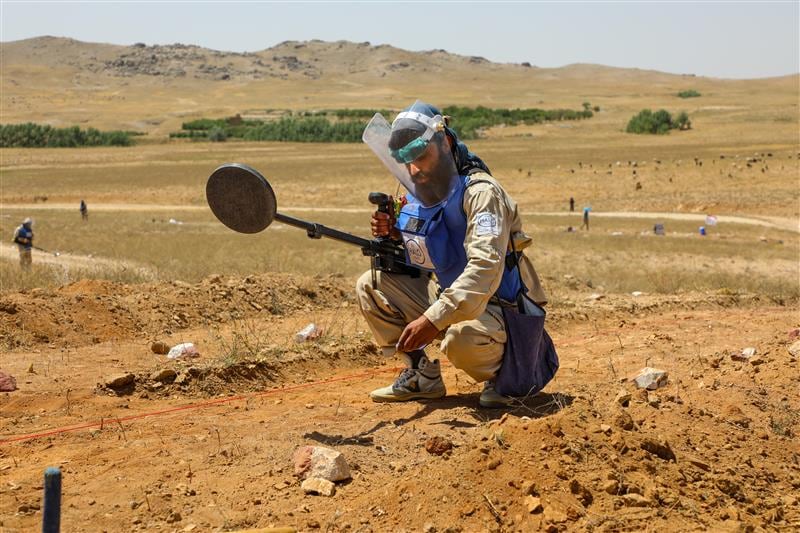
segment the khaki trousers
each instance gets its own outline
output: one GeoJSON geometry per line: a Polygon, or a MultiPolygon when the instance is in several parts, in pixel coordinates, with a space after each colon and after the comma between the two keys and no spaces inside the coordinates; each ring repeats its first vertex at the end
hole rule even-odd
{"type": "MultiPolygon", "coordinates": [[[[371,272],[367,271],[358,279],[356,287],[357,298],[363,315],[385,356],[392,356],[397,352],[396,343],[407,324],[421,316],[431,303],[437,299],[438,285],[424,274],[418,278],[376,271],[378,289],[373,289],[371,272]]],[[[500,307],[490,303],[479,317],[451,325],[439,335],[442,351],[454,366],[464,371],[476,381],[482,382],[493,378],[501,365],[506,335],[500,307]]]]}
{"type": "Polygon", "coordinates": [[[25,249],[21,247],[19,249],[20,262],[20,266],[22,270],[30,270],[32,263],[32,251],[29,249],[25,249]]]}

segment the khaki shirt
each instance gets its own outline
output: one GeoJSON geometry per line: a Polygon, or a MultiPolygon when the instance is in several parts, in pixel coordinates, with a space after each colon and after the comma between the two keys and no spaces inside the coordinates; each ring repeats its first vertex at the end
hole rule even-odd
{"type": "MultiPolygon", "coordinates": [[[[484,311],[490,299],[499,287],[504,272],[506,251],[511,249],[508,236],[514,235],[514,246],[518,252],[528,247],[533,240],[522,231],[522,223],[516,204],[493,177],[485,173],[476,173],[471,176],[464,193],[463,208],[468,220],[464,245],[468,262],[463,272],[423,314],[441,331],[455,323],[479,317],[484,311]],[[479,230],[476,220],[480,214],[484,217],[487,213],[494,216],[496,223],[496,231],[479,230]]],[[[547,300],[535,270],[529,259],[522,254],[520,265],[523,282],[528,289],[528,297],[543,306],[547,300]]]]}

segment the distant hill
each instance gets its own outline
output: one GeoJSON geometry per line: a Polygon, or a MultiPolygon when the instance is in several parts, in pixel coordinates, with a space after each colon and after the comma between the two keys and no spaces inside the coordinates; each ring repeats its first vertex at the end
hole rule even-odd
{"type": "Polygon", "coordinates": [[[497,72],[526,71],[568,76],[601,77],[623,75],[682,77],[678,75],[635,69],[625,69],[589,64],[575,64],[553,69],[542,69],[529,64],[495,63],[479,56],[464,56],[441,50],[413,52],[387,45],[372,45],[368,42],[356,43],[345,41],[328,42],[319,40],[303,41],[286,41],[258,52],[246,53],[219,51],[186,44],[156,45],[135,44],[128,46],[84,42],[66,38],[46,36],[2,43],[2,64],[9,68],[22,66],[56,68],[69,67],[76,71],[112,77],[132,77],[143,76],[204,79],[216,81],[303,78],[318,79],[328,76],[349,76],[364,74],[380,77],[411,72],[434,74],[443,74],[455,70],[468,70],[474,72],[497,72]]]}
{"type": "Polygon", "coordinates": [[[216,117],[275,108],[308,109],[347,107],[396,109],[420,97],[438,104],[483,105],[493,107],[556,107],[579,108],[583,102],[618,105],[620,96],[632,96],[637,100],[672,103],[678,90],[695,89],[706,95],[737,89],[757,90],[764,87],[794,95],[799,76],[761,80],[726,80],[578,63],[558,68],[540,68],[530,64],[495,63],[481,57],[456,55],[443,50],[413,52],[386,45],[340,41],[287,41],[258,52],[242,53],[219,51],[186,44],[156,45],[135,44],[128,46],[83,42],[67,38],[45,36],[0,44],[0,64],[2,68],[0,106],[5,122],[42,121],[55,126],[79,124],[163,134],[175,130],[185,118],[216,117]]]}
{"type": "Polygon", "coordinates": [[[179,44],[150,46],[140,43],[129,46],[82,42],[71,39],[47,36],[11,42],[2,43],[2,63],[7,66],[27,65],[33,67],[71,67],[75,70],[114,77],[159,76],[170,78],[191,78],[223,81],[230,80],[254,80],[270,78],[285,79],[303,77],[315,79],[330,75],[349,75],[366,72],[379,76],[410,70],[430,72],[442,72],[448,69],[467,66],[473,68],[527,68],[520,65],[499,65],[479,57],[465,57],[439,50],[427,52],[410,52],[386,45],[373,46],[368,43],[310,41],[304,42],[287,41],[259,52],[241,53],[212,50],[192,45],[179,44]]]}

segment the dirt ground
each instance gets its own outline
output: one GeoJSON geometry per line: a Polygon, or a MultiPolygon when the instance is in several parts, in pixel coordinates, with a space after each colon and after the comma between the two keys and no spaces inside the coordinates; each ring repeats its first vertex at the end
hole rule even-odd
{"type": "Polygon", "coordinates": [[[479,386],[448,364],[443,368],[449,395],[444,400],[395,404],[373,404],[367,393],[393,380],[396,362],[379,357],[353,299],[351,279],[266,275],[243,278],[212,276],[195,285],[179,282],[132,285],[86,280],[53,290],[37,289],[0,296],[0,369],[16,377],[18,391],[0,394],[0,532],[34,531],[41,527],[43,469],[59,465],[63,474],[62,531],[222,531],[285,527],[303,531],[694,531],[788,531],[800,528],[800,474],[798,361],[789,351],[800,325],[798,310],[752,295],[729,292],[591,297],[590,288],[573,288],[550,312],[547,323],[561,357],[561,369],[544,392],[507,410],[478,409],[479,386]],[[353,479],[338,483],[333,497],[305,495],[294,473],[292,453],[301,445],[325,445],[345,454],[353,479]],[[170,360],[151,351],[152,342],[195,342],[201,356],[187,360],[170,360]],[[668,371],[668,385],[646,394],[629,381],[645,365],[668,371]],[[293,335],[312,320],[323,329],[319,339],[297,344],[293,335]],[[733,357],[752,346],[757,354],[747,362],[733,357]],[[118,375],[129,375],[125,385],[106,386],[118,375]],[[631,394],[628,402],[617,400],[621,391],[631,394]]]}
{"type": "MultiPolygon", "coordinates": [[[[0,288],[0,371],[15,376],[18,390],[0,394],[0,533],[37,531],[41,528],[43,472],[59,466],[63,474],[62,531],[156,531],[497,532],[570,531],[800,531],[800,404],[796,250],[798,212],[797,75],[761,80],[728,80],[586,64],[554,69],[484,62],[439,51],[414,53],[367,43],[288,42],[248,57],[199,49],[183,62],[189,76],[167,69],[151,76],[149,63],[178,60],[182,47],[122,47],[45,37],[3,45],[0,103],[5,121],[138,131],[137,146],[82,149],[2,149],[1,228],[6,237],[25,215],[38,218],[37,243],[52,253],[35,253],[34,262],[89,278],[65,285],[53,274],[35,289],[0,288]],[[607,291],[576,272],[541,270],[552,299],[546,324],[560,355],[561,369],[542,393],[501,411],[478,408],[479,385],[448,364],[442,366],[449,395],[440,401],[374,404],[367,394],[395,379],[398,362],[380,357],[354,300],[353,277],[274,274],[233,277],[230,272],[303,272],[293,262],[323,266],[306,272],[345,272],[343,255],[303,255],[286,236],[269,251],[200,225],[179,235],[154,229],[178,209],[205,225],[205,179],[223,161],[241,161],[263,170],[280,193],[280,208],[327,217],[334,209],[336,228],[367,211],[366,194],[397,185],[361,145],[288,143],[193,143],[168,138],[187,120],[250,115],[258,110],[402,109],[421,88],[438,105],[575,109],[584,101],[600,109],[590,120],[491,128],[486,138],[470,141],[528,215],[565,216],[567,199],[593,206],[592,217],[657,217],[680,223],[704,223],[706,214],[718,214],[720,225],[757,226],[759,234],[736,230],[730,247],[711,247],[700,255],[685,234],[638,257],[621,242],[587,248],[551,247],[545,262],[558,266],[588,259],[624,278],[652,259],[698,266],[666,272],[676,287],[657,295],[607,291]],[[305,445],[327,446],[344,454],[352,474],[330,497],[304,494],[292,454],[305,445]],[[689,112],[693,129],[662,136],[626,135],[625,124],[643,108],[689,112]],[[669,372],[667,386],[648,392],[637,390],[630,378],[649,365],[669,372]],[[194,342],[200,356],[172,361],[152,348],[194,342]],[[148,72],[119,72],[116,60],[131,52],[148,72]],[[72,225],[82,198],[88,200],[92,231],[72,225]],[[309,342],[295,343],[295,333],[313,321],[323,333],[309,342]],[[202,65],[226,69],[227,79],[192,75],[202,65]],[[743,278],[755,289],[685,292],[686,287],[742,287],[743,278]],[[703,267],[716,285],[693,285],[691,275],[703,267]],[[141,258],[143,231],[162,240],[141,258]],[[695,88],[703,97],[684,101],[676,93],[695,88]]],[[[1,278],[17,281],[16,249],[0,244],[1,278]]]]}

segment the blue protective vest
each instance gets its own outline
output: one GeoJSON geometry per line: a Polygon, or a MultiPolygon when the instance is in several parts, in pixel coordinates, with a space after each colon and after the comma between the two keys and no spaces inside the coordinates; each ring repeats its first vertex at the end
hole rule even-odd
{"type": "Polygon", "coordinates": [[[16,233],[16,237],[31,240],[27,243],[21,243],[16,241],[16,238],[14,242],[26,250],[30,250],[32,247],[33,231],[22,225],[17,228],[16,233]]]}
{"type": "MultiPolygon", "coordinates": [[[[434,272],[442,289],[449,288],[456,279],[463,273],[468,261],[464,247],[467,225],[467,220],[463,208],[464,192],[469,181],[469,176],[461,176],[456,187],[445,200],[432,207],[423,207],[411,194],[407,195],[408,203],[402,208],[396,223],[396,228],[402,232],[408,263],[421,269],[434,272]]],[[[505,300],[514,302],[521,288],[520,278],[517,267],[510,268],[504,267],[501,283],[495,294],[505,300]]]]}

